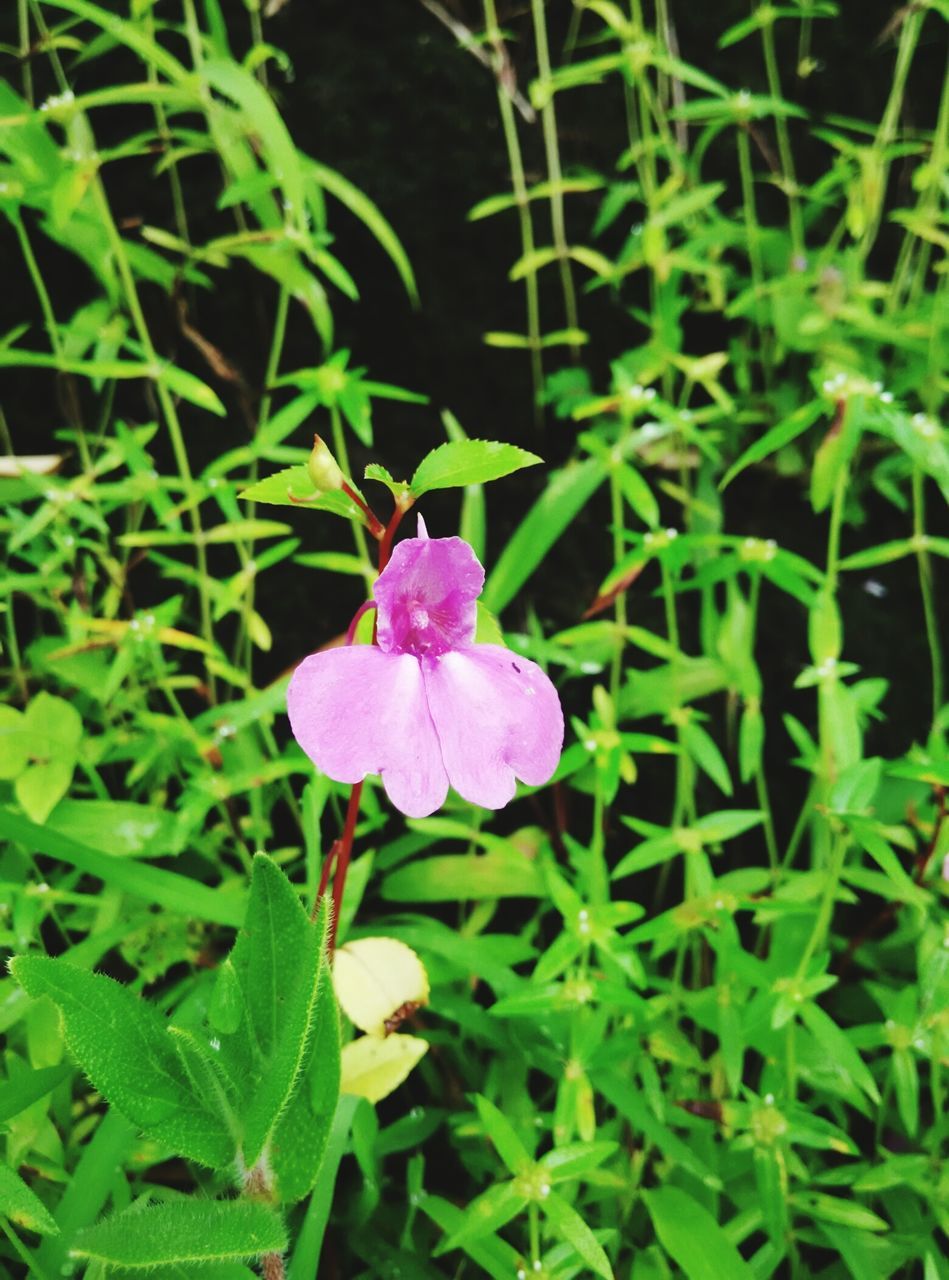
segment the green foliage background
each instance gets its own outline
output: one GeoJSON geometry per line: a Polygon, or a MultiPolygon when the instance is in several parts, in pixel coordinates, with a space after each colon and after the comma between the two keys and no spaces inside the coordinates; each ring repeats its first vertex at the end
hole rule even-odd
{"type": "Polygon", "coordinates": [[[949,1058],[945,675],[947,228],[946,0],[911,5],[578,3],[353,6],[183,0],[15,0],[0,16],[0,196],[5,256],[0,482],[4,552],[0,729],[0,941],[13,961],[1,983],[0,1268],[10,1275],[390,1276],[790,1278],[947,1278],[946,1075],[949,1058]],[[461,532],[487,565],[482,628],[544,665],[561,690],[569,731],[554,780],[493,815],[452,799],[440,815],[405,823],[371,783],[360,799],[338,939],[381,934],[409,943],[429,968],[432,1001],[410,1023],[431,1049],[404,1084],[376,1107],[339,1092],[340,1023],[328,975],[326,912],[311,920],[324,855],[344,827],[347,791],[315,773],[287,732],[284,692],[292,665],[344,631],[376,573],[372,529],[350,496],[313,494],[305,463],[316,431],[385,524],[398,503],[418,502],[434,535],[461,532]]]}

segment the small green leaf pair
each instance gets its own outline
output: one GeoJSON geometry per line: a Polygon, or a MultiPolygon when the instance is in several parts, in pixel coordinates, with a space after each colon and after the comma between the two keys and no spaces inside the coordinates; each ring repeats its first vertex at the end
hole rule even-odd
{"type": "Polygon", "coordinates": [[[13,781],[16,798],[28,816],[37,823],[44,823],[52,811],[69,789],[77,761],[83,730],[81,718],[70,702],[42,691],[32,699],[24,712],[8,705],[0,706],[0,780],[13,781]]]}

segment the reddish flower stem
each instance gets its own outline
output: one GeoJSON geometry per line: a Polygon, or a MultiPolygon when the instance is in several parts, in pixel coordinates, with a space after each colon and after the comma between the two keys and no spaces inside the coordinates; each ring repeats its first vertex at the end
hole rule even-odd
{"type": "Polygon", "coordinates": [[[363,783],[360,781],[352,785],[346,816],[343,834],[340,840],[336,842],[336,869],[333,881],[333,912],[330,927],[329,949],[331,954],[335,948],[337,931],[347,872],[351,854],[354,834],[359,808],[363,783]]]}
{"type": "Polygon", "coordinates": [[[345,643],[348,646],[352,645],[359,622],[362,617],[368,610],[377,608],[375,602],[370,600],[360,606],[349,625],[347,630],[345,643]]]}
{"type": "Polygon", "coordinates": [[[342,485],[342,490],[355,504],[365,516],[369,533],[376,539],[381,540],[387,533],[386,528],[371,509],[348,482],[344,481],[342,485]]]}
{"type": "Polygon", "coordinates": [[[409,498],[397,499],[393,513],[385,530],[380,543],[378,568],[380,573],[386,568],[391,554],[395,534],[404,516],[412,505],[414,500],[409,498]]]}
{"type": "MultiPolygon", "coordinates": [[[[331,954],[335,948],[338,923],[359,809],[363,783],[359,781],[352,786],[342,836],[334,841],[324,861],[318,890],[311,919],[315,919],[319,905],[327,890],[331,874],[333,878],[333,912],[330,927],[329,949],[331,954]]],[[[415,501],[407,495],[397,500],[388,524],[384,529],[376,517],[350,486],[344,482],[343,489],[367,516],[370,533],[380,541],[378,566],[380,574],[385,568],[391,555],[395,534],[404,516],[415,501]]],[[[346,643],[352,643],[359,619],[368,608],[375,606],[373,601],[368,601],[358,611],[348,629],[346,643]]],[[[377,640],[374,625],[373,644],[377,640]]]]}

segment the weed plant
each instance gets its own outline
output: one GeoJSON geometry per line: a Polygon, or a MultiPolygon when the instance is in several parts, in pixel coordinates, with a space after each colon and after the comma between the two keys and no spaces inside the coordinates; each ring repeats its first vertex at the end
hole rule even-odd
{"type": "Polygon", "coordinates": [[[401,1277],[947,1280],[949,977],[945,560],[949,457],[945,428],[949,115],[945,0],[898,6],[872,31],[843,0],[693,7],[673,0],[420,5],[412,17],[451,67],[481,63],[484,148],[502,147],[511,182],[470,209],[518,238],[517,258],[479,264],[509,284],[517,325],[479,316],[501,388],[529,373],[531,394],[502,391],[511,438],[414,388],[379,382],[335,336],[368,274],[390,271],[405,289],[389,328],[426,303],[388,211],[297,143],[286,122],[296,88],[280,0],[8,1],[0,18],[0,197],[10,313],[3,324],[0,790],[0,941],[12,960],[1,981],[0,1273],[14,1277],[401,1277]],[[351,790],[314,771],[286,725],[286,683],[305,653],[344,634],[409,508],[419,505],[435,536],[462,535],[488,568],[478,635],[540,663],[560,690],[568,732],[555,777],[494,814],[452,797],[437,815],[403,821],[373,778],[351,790]],[[842,31],[858,37],[843,74],[886,77],[873,120],[806,106],[842,31]],[[621,120],[626,136],[605,166],[566,144],[578,102],[588,119],[621,120]],[[330,447],[348,486],[323,493],[307,466],[314,432],[330,447]],[[345,261],[333,234],[357,220],[379,249],[373,262],[345,261]],[[328,967],[335,944],[372,976],[336,998],[328,967]],[[713,25],[718,46],[702,50],[689,33],[713,25]]]}

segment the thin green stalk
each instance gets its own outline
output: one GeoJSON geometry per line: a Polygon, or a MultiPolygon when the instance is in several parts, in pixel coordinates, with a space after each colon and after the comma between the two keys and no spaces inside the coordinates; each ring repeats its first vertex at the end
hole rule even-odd
{"type": "Polygon", "coordinates": [[[681,827],[683,820],[694,821],[696,814],[694,791],[695,775],[685,747],[681,721],[682,703],[679,681],[679,671],[681,652],[677,613],[672,579],[664,557],[659,557],[666,628],[668,637],[674,651],[671,663],[672,672],[673,702],[671,716],[676,732],[678,750],[676,768],[676,785],[672,823],[673,828],[681,827]]]}
{"type": "MultiPolygon", "coordinates": [[[[611,700],[615,708],[618,698],[626,639],[627,617],[626,592],[619,592],[614,603],[615,645],[611,663],[610,680],[610,690],[611,700]]],[[[618,478],[618,467],[624,464],[618,460],[610,472],[610,487],[613,565],[619,564],[623,556],[625,545],[625,531],[623,497],[618,478]]]]}
{"type": "Polygon", "coordinates": [[[825,942],[832,919],[837,890],[844,865],[848,846],[847,836],[840,831],[835,836],[832,846],[831,855],[825,874],[825,882],[824,891],[811,934],[801,956],[794,980],[799,983],[805,978],[810,961],[818,950],[825,942]]]}
{"type": "MultiPolygon", "coordinates": [[[[330,406],[331,428],[335,457],[345,477],[351,477],[351,471],[341,416],[338,407],[334,404],[330,406]]],[[[371,579],[373,571],[365,531],[360,521],[352,521],[352,527],[357,553],[365,566],[367,581],[371,579]]]]}
{"type": "Polygon", "coordinates": [[[4,610],[4,622],[6,634],[7,650],[11,665],[11,671],[21,699],[24,704],[29,700],[29,688],[18,639],[16,632],[13,610],[13,596],[11,592],[4,610]]]}
{"type": "Polygon", "coordinates": [[[33,1280],[50,1280],[49,1273],[39,1265],[36,1258],[21,1241],[4,1215],[0,1215],[0,1226],[16,1253],[24,1262],[28,1268],[27,1273],[33,1280]]]}
{"type": "MultiPolygon", "coordinates": [[[[929,181],[920,201],[920,212],[924,221],[935,220],[939,210],[941,183],[946,170],[947,156],[949,152],[949,66],[944,77],[938,116],[928,163],[929,171],[929,181]]],[[[924,239],[919,242],[919,252],[909,296],[911,303],[918,302],[926,286],[933,243],[924,239]]],[[[913,242],[917,239],[907,227],[906,239],[913,242]]]]}
{"type": "Polygon", "coordinates": [[[193,0],[182,0],[185,30],[192,62],[196,70],[200,70],[204,60],[202,34],[194,5],[193,0]]]}
{"type": "MultiPolygon", "coordinates": [[[[775,831],[772,811],[763,761],[759,760],[755,769],[754,780],[758,805],[764,816],[763,825],[766,845],[772,878],[777,881],[780,860],[775,831]]],[[[753,637],[757,634],[757,624],[762,578],[761,572],[753,572],[751,581],[750,612],[750,631],[753,637]]]]}
{"type": "Polygon", "coordinates": [[[763,308],[764,276],[759,239],[749,138],[747,129],[739,123],[736,134],[743,203],[743,209],[752,279],[756,325],[760,334],[762,362],[766,385],[770,383],[770,350],[766,339],[763,308]]]}
{"type": "Polygon", "coordinates": [[[609,900],[609,871],[606,863],[604,827],[606,808],[599,780],[597,777],[594,793],[594,798],[590,847],[590,874],[588,887],[590,902],[601,905],[609,900]]]}
{"type": "Polygon", "coordinates": [[[913,529],[916,546],[916,560],[923,606],[926,632],[931,664],[933,720],[938,716],[944,701],[943,660],[939,628],[933,591],[932,568],[929,554],[925,547],[925,505],[924,474],[919,466],[914,466],[912,476],[913,529]]]}
{"type": "MultiPolygon", "coordinates": [[[[133,325],[148,362],[155,371],[154,385],[168,431],[178,471],[189,500],[196,496],[196,488],[178,415],[174,400],[160,374],[160,363],[140,302],[137,287],[125,247],[114,220],[101,178],[97,176],[93,184],[93,190],[102,223],[119,273],[133,325]]],[[[189,521],[194,538],[199,584],[199,595],[202,636],[210,647],[214,644],[206,549],[198,501],[190,501],[188,508],[189,521]]],[[[205,665],[210,701],[216,703],[216,680],[210,667],[205,665]]]]}
{"type": "MultiPolygon", "coordinates": [[[[25,227],[18,213],[12,217],[22,254],[44,317],[44,322],[53,352],[58,361],[62,359],[63,351],[61,339],[50,296],[45,283],[42,272],[36,259],[25,227]]],[[[74,407],[76,411],[69,414],[76,431],[76,437],[80,458],[84,471],[91,471],[92,462],[84,429],[78,417],[78,402],[72,401],[67,405],[71,411],[74,407]]],[[[66,392],[68,401],[69,393],[68,386],[66,392]]]]}
{"type": "MultiPolygon", "coordinates": [[[[171,192],[174,218],[177,234],[190,248],[191,244],[183,190],[177,164],[170,164],[168,168],[169,185],[171,192]]],[[[172,139],[164,105],[160,100],[156,100],[153,105],[159,139],[164,148],[169,149],[172,139]]],[[[149,8],[145,16],[146,32],[150,40],[155,38],[154,10],[149,8]]],[[[149,83],[157,85],[159,81],[156,67],[150,61],[147,65],[147,76],[149,83]]]]}
{"type": "Polygon", "coordinates": [[[879,165],[878,192],[862,239],[858,248],[861,259],[866,259],[875,242],[881,220],[890,162],[887,152],[896,136],[897,123],[904,99],[908,76],[925,15],[924,7],[915,8],[911,5],[904,11],[896,60],[888,100],[873,145],[879,165]]]}
{"type": "Polygon", "coordinates": [[[12,218],[22,254],[43,314],[45,325],[53,352],[58,360],[62,358],[62,344],[50,297],[24,225],[17,211],[12,218]]]}
{"type": "Polygon", "coordinates": [[[839,565],[840,539],[846,495],[849,481],[849,473],[847,467],[841,467],[836,479],[831,506],[826,563],[826,582],[828,591],[836,593],[839,565]]]}
{"type": "Polygon", "coordinates": [[[53,73],[60,93],[66,93],[69,89],[69,84],[56,48],[51,44],[49,31],[38,0],[30,0],[30,9],[33,19],[41,38],[44,48],[48,54],[53,73]]]}
{"type": "MultiPolygon", "coordinates": [[[[545,17],[544,0],[531,0],[540,80],[549,93],[541,111],[543,133],[548,177],[551,185],[550,206],[552,235],[557,254],[567,327],[574,330],[579,326],[576,296],[565,226],[562,174],[559,152],[557,124],[553,96],[549,89],[552,71],[549,53],[545,17]]],[[[571,351],[576,358],[579,354],[579,346],[571,342],[571,351]]]]}
{"type": "Polygon", "coordinates": [[[528,1207],[529,1241],[531,1268],[536,1271],[540,1269],[541,1260],[539,1214],[537,1204],[531,1200],[528,1207]]]}
{"type": "MultiPolygon", "coordinates": [[[[258,46],[263,44],[263,29],[260,8],[256,5],[248,5],[252,45],[258,46]]],[[[264,88],[268,87],[268,82],[266,61],[262,61],[257,65],[256,74],[264,88]]]]}
{"type": "MultiPolygon", "coordinates": [[[[255,435],[260,435],[269,420],[273,402],[273,385],[278,373],[285,341],[290,299],[289,291],[281,285],[278,298],[270,347],[264,375],[264,388],[257,419],[255,435]]],[[[253,649],[249,629],[248,620],[254,607],[256,579],[251,577],[244,597],[241,625],[235,646],[235,654],[244,669],[250,674],[253,649]]],[[[255,543],[250,539],[246,544],[242,544],[240,553],[243,565],[253,559],[255,543]]],[[[250,466],[249,484],[255,483],[258,477],[259,462],[255,455],[250,466]]],[[[256,513],[256,503],[248,503],[248,518],[253,519],[256,513]]]]}
{"type": "MultiPolygon", "coordinates": [[[[780,114],[775,116],[775,126],[782,171],[782,184],[788,200],[790,229],[793,253],[798,256],[804,252],[804,237],[802,217],[798,196],[797,180],[786,117],[780,114]]],[[[773,20],[762,24],[761,33],[769,92],[773,98],[782,99],[782,93],[774,40],[773,20]]]]}
{"type": "Polygon", "coordinates": [[[22,70],[23,96],[30,106],[34,107],[33,75],[30,48],[29,17],[27,7],[27,0],[17,0],[17,11],[19,42],[22,70]]]}
{"type": "Polygon", "coordinates": [[[783,874],[792,865],[799,846],[812,816],[814,797],[814,782],[809,787],[784,854],[780,869],[783,874]]]}
{"type": "MultiPolygon", "coordinates": [[[[534,253],[535,245],[532,217],[525,174],[513,106],[502,85],[501,78],[506,57],[497,18],[495,0],[484,0],[484,10],[487,42],[495,51],[495,72],[498,104],[518,215],[522,255],[526,257],[534,253]]],[[[540,426],[542,422],[541,394],[543,381],[543,368],[540,327],[539,297],[536,271],[532,268],[525,274],[525,286],[528,338],[530,346],[530,353],[535,425],[540,426]]]]}

